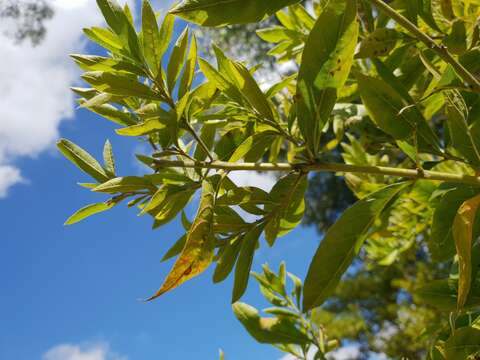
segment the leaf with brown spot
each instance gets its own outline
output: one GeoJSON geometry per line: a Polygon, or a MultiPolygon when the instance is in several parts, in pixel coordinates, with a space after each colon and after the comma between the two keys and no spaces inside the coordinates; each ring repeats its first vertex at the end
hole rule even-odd
{"type": "Polygon", "coordinates": [[[176,287],[206,270],[212,261],[214,254],[214,248],[215,242],[213,228],[213,220],[215,201],[216,196],[213,177],[203,181],[202,188],[202,195],[197,215],[188,232],[184,248],[164,282],[160,289],[151,297],[146,300],[149,301],[176,287]]]}
{"type": "Polygon", "coordinates": [[[477,196],[465,201],[460,207],[454,220],[453,227],[453,235],[458,256],[459,275],[458,286],[457,308],[460,309],[464,306],[469,293],[470,292],[472,272],[472,261],[471,257],[473,232],[473,227],[477,211],[480,204],[480,195],[477,196]]]}

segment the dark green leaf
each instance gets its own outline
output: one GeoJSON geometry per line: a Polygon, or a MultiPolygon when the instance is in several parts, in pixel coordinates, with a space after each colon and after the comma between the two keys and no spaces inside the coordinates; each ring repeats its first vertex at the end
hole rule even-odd
{"type": "Polygon", "coordinates": [[[358,24],[356,20],[356,0],[339,0],[328,2],[312,30],[306,43],[299,72],[297,86],[298,108],[298,124],[310,150],[315,154],[318,152],[321,132],[334,106],[337,97],[337,93],[344,85],[348,77],[353,60],[358,34],[358,24]]]}
{"type": "Polygon", "coordinates": [[[304,287],[303,310],[306,311],[321,305],[334,290],[343,274],[348,268],[364,242],[368,231],[376,219],[380,216],[387,205],[403,190],[407,187],[410,183],[397,183],[383,188],[358,201],[344,212],[334,225],[330,227],[321,242],[310,265],[304,287]]]}
{"type": "Polygon", "coordinates": [[[234,285],[232,295],[232,303],[233,303],[240,299],[246,290],[247,286],[256,246],[257,246],[259,238],[263,230],[264,226],[260,224],[251,228],[242,239],[241,242],[242,243],[239,256],[236,264],[234,285]]]}

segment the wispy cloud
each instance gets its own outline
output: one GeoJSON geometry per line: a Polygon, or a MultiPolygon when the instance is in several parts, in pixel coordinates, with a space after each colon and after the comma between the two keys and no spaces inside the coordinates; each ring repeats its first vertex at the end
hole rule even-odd
{"type": "MultiPolygon", "coordinates": [[[[67,54],[83,52],[87,43],[82,35],[82,28],[102,24],[102,18],[94,0],[49,0],[55,12],[54,17],[46,23],[47,33],[43,42],[38,47],[32,47],[28,42],[16,44],[0,35],[0,197],[6,196],[8,188],[22,180],[21,171],[14,164],[19,157],[34,158],[46,150],[52,147],[59,135],[60,122],[74,118],[74,98],[69,88],[79,81],[79,73],[67,54]]],[[[164,10],[170,6],[173,0],[161,1],[154,1],[156,9],[164,10]]],[[[130,5],[140,2],[129,0],[130,5]]]]}
{"type": "MultiPolygon", "coordinates": [[[[336,350],[329,353],[326,357],[330,360],[354,360],[360,358],[360,351],[358,346],[354,344],[344,346],[336,350]]],[[[316,348],[311,347],[307,355],[307,360],[313,360],[316,353],[316,348]]],[[[291,355],[286,355],[278,360],[299,360],[295,356],[291,355]]]]}
{"type": "Polygon", "coordinates": [[[101,343],[96,343],[84,345],[66,344],[62,344],[55,346],[42,355],[42,360],[127,360],[127,357],[121,356],[112,351],[111,350],[109,344],[105,342],[99,342],[101,343]]]}
{"type": "Polygon", "coordinates": [[[0,197],[6,195],[8,188],[22,179],[20,172],[14,164],[18,157],[35,157],[50,147],[58,137],[58,127],[61,121],[74,117],[74,102],[69,87],[77,81],[78,74],[68,57],[69,53],[83,51],[85,43],[82,39],[82,28],[88,25],[100,23],[101,19],[94,0],[57,0],[50,2],[56,14],[47,24],[47,34],[40,46],[32,47],[28,42],[17,44],[5,38],[0,39],[0,112],[0,197]]]}
{"type": "Polygon", "coordinates": [[[234,183],[238,186],[254,186],[262,189],[266,191],[270,191],[270,190],[276,182],[275,176],[269,173],[262,173],[247,171],[232,171],[229,176],[234,183]]]}

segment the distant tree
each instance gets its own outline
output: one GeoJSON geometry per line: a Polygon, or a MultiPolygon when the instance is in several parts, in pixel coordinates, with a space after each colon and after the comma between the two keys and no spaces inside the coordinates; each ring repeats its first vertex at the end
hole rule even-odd
{"type": "Polygon", "coordinates": [[[0,16],[6,24],[2,29],[7,36],[12,38],[18,42],[22,42],[26,40],[30,41],[32,45],[38,45],[45,36],[46,32],[45,22],[53,17],[54,13],[53,8],[44,0],[0,0],[0,16]]]}

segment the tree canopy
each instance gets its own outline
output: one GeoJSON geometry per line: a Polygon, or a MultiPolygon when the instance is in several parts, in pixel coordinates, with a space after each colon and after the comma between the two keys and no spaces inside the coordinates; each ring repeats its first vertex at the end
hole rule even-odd
{"type": "Polygon", "coordinates": [[[304,359],[312,351],[315,359],[322,359],[344,339],[352,339],[393,357],[444,359],[472,359],[480,353],[480,291],[478,225],[480,148],[480,38],[478,1],[399,0],[389,3],[378,0],[313,1],[308,9],[295,0],[253,1],[185,0],[171,9],[159,26],[157,15],[146,0],[143,4],[139,30],[127,6],[122,8],[115,0],[97,0],[108,27],[85,29],[86,36],[107,50],[106,56],[72,54],[72,58],[85,71],[83,78],[91,87],[72,89],[80,96],[78,104],[117,124],[117,135],[139,138],[149,144],[151,151],[136,157],[147,169],[143,176],[118,176],[110,142],[105,142],[103,165],[78,145],[62,138],[58,144],[60,152],[94,180],[81,186],[111,196],[108,201],[87,205],[66,221],[68,225],[127,201],[129,207],[137,207],[141,215],[152,216],[154,229],[181,215],[186,234],[172,244],[164,259],[177,258],[161,287],[148,300],[153,300],[215,265],[213,282],[221,282],[233,273],[232,303],[235,314],[253,338],[304,359]],[[292,292],[287,291],[285,265],[276,274],[265,266],[263,274],[254,274],[263,294],[272,305],[263,318],[252,306],[239,302],[246,288],[256,250],[263,239],[270,246],[301,223],[313,192],[312,179],[323,171],[344,181],[358,201],[343,211],[351,201],[338,196],[340,213],[324,218],[326,229],[303,282],[291,273],[292,292]],[[255,79],[258,66],[248,67],[213,44],[214,61],[199,57],[195,30],[185,29],[177,39],[172,39],[175,16],[204,27],[259,23],[258,37],[274,45],[269,52],[279,62],[292,62],[298,70],[266,87],[255,79]],[[229,177],[231,171],[274,172],[280,177],[269,193],[253,186],[237,186],[229,177]],[[196,216],[190,220],[182,211],[198,192],[200,197],[196,216]],[[274,15],[275,19],[262,28],[262,21],[274,15]]]}

